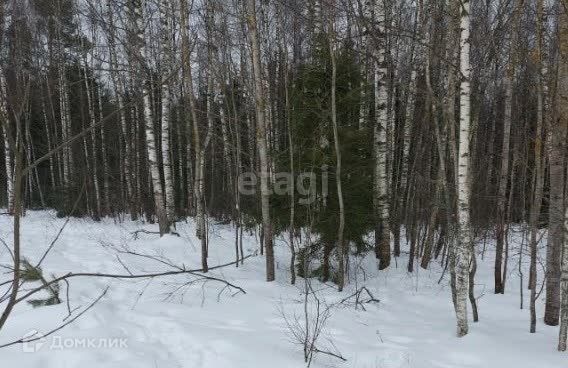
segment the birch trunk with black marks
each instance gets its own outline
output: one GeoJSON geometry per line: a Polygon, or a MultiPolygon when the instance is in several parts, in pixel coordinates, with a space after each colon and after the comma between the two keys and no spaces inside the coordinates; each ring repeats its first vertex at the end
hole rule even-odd
{"type": "Polygon", "coordinates": [[[176,221],[176,217],[174,192],[175,192],[173,180],[170,147],[170,131],[171,107],[172,93],[170,84],[172,69],[172,36],[170,16],[170,0],[165,0],[160,3],[160,38],[162,43],[161,56],[161,154],[164,179],[165,194],[164,199],[169,224],[176,221]]]}
{"type": "MultiPolygon", "coordinates": [[[[170,226],[164,202],[163,189],[160,174],[157,154],[156,141],[152,111],[152,104],[151,91],[152,85],[149,79],[150,69],[144,64],[142,74],[142,91],[143,97],[142,101],[146,144],[146,149],[148,166],[152,188],[155,211],[158,220],[160,236],[170,232],[170,226]]],[[[136,50],[139,56],[140,63],[145,63],[146,57],[146,43],[144,25],[144,3],[140,0],[133,0],[132,2],[135,24],[136,50]]]]}
{"type": "Polygon", "coordinates": [[[12,156],[8,134],[10,134],[9,126],[10,122],[8,114],[7,103],[7,87],[3,69],[0,65],[0,129],[2,130],[2,134],[4,149],[4,156],[6,179],[6,184],[7,212],[12,215],[14,208],[14,181],[12,165],[12,156]]]}
{"type": "Polygon", "coordinates": [[[460,69],[461,73],[460,92],[460,127],[458,157],[458,229],[459,233],[458,240],[455,246],[456,292],[455,308],[457,320],[457,334],[459,338],[468,334],[467,305],[469,292],[469,274],[471,255],[473,244],[470,219],[470,150],[469,146],[471,114],[470,59],[470,0],[462,0],[460,11],[460,69]]]}
{"type": "Polygon", "coordinates": [[[391,258],[390,239],[389,216],[387,161],[387,135],[388,113],[387,109],[388,101],[386,51],[386,6],[384,0],[375,0],[374,9],[378,32],[374,52],[375,65],[374,69],[375,117],[373,146],[374,158],[374,192],[375,216],[375,250],[379,263],[378,268],[382,270],[389,267],[391,258]]]}

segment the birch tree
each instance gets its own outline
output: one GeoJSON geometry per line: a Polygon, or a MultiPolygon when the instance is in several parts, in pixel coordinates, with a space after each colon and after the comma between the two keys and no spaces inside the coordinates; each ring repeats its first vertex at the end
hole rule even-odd
{"type": "Polygon", "coordinates": [[[156,138],[154,128],[150,90],[152,87],[149,78],[150,71],[147,68],[146,59],[147,55],[146,50],[146,44],[144,16],[145,1],[141,0],[132,0],[131,4],[133,13],[135,30],[134,35],[136,44],[134,46],[141,64],[144,69],[141,76],[142,82],[142,92],[143,96],[142,101],[146,143],[146,151],[153,193],[155,210],[158,219],[160,235],[162,235],[169,232],[170,225],[166,211],[164,200],[162,183],[160,177],[156,145],[156,138]]]}
{"type": "Polygon", "coordinates": [[[258,31],[256,12],[256,0],[246,0],[246,15],[251,48],[254,91],[256,118],[256,138],[260,164],[261,194],[261,204],[263,228],[264,246],[266,253],[266,277],[267,281],[274,281],[275,277],[275,269],[273,247],[272,225],[270,214],[269,167],[269,161],[266,137],[267,137],[265,116],[266,102],[263,82],[260,43],[258,31]]]}
{"type": "Polygon", "coordinates": [[[166,214],[169,222],[175,221],[175,208],[174,187],[172,175],[172,167],[170,155],[170,122],[172,93],[170,84],[171,78],[173,57],[172,56],[172,37],[173,33],[171,29],[171,5],[169,0],[165,0],[160,3],[160,36],[162,44],[161,55],[161,148],[162,162],[164,177],[166,214]]]}
{"type": "Polygon", "coordinates": [[[374,68],[375,122],[373,131],[374,171],[374,199],[376,208],[375,239],[375,250],[379,263],[379,270],[386,269],[390,264],[391,255],[390,246],[389,211],[387,163],[387,133],[388,115],[387,110],[388,98],[386,52],[386,8],[384,0],[375,0],[374,9],[377,30],[374,53],[375,64],[374,68]]]}
{"type": "Polygon", "coordinates": [[[0,65],[0,129],[2,130],[2,134],[4,149],[5,175],[6,175],[6,187],[7,209],[8,213],[13,213],[14,204],[13,200],[14,190],[14,182],[12,164],[12,156],[8,134],[10,134],[9,125],[10,124],[9,119],[7,105],[6,82],[3,69],[0,65]]]}
{"type": "Polygon", "coordinates": [[[461,73],[460,92],[460,127],[458,157],[458,206],[459,238],[455,246],[456,288],[456,296],[455,307],[457,319],[457,337],[465,336],[468,332],[467,305],[469,290],[469,272],[473,242],[471,231],[470,214],[470,151],[469,147],[471,112],[471,95],[470,78],[471,74],[470,63],[470,0],[462,0],[461,4],[460,41],[460,69],[461,73]]]}

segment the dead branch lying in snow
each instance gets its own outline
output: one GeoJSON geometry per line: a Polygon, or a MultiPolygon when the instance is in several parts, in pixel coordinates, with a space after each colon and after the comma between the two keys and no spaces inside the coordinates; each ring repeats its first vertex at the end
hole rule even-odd
{"type": "MultiPolygon", "coordinates": [[[[139,230],[137,230],[133,232],[132,231],[133,239],[136,240],[138,239],[140,233],[147,234],[153,234],[160,235],[160,232],[158,231],[151,231],[143,229],[139,230]]],[[[174,235],[178,237],[181,237],[179,233],[172,231],[169,232],[170,235],[174,235]]]]}
{"type": "Polygon", "coordinates": [[[380,300],[375,298],[371,292],[364,286],[363,286],[350,295],[341,300],[338,304],[354,304],[355,308],[361,307],[363,311],[366,311],[365,304],[376,303],[380,303],[380,300]],[[366,297],[362,295],[364,293],[368,295],[366,297]]]}

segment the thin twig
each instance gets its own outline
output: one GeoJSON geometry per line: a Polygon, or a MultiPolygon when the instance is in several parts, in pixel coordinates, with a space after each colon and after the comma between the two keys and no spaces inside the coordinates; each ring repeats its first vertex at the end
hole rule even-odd
{"type": "Polygon", "coordinates": [[[109,288],[107,287],[94,301],[90,303],[91,304],[78,314],[64,323],[57,327],[51,330],[45,334],[31,338],[21,338],[12,342],[0,345],[0,349],[6,347],[14,345],[32,342],[40,340],[57,332],[61,330],[65,327],[72,323],[79,318],[88,311],[103,298],[106,294],[109,288]]]}

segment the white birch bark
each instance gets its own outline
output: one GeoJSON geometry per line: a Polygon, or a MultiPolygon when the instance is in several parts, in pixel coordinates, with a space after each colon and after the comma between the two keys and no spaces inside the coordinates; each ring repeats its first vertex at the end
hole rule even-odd
{"type": "MultiPolygon", "coordinates": [[[[61,25],[56,26],[58,50],[59,55],[58,66],[59,88],[60,111],[61,127],[61,135],[62,141],[66,141],[71,136],[71,118],[70,107],[69,90],[67,80],[65,49],[61,32],[61,25]]],[[[63,185],[66,191],[70,187],[73,168],[73,158],[70,144],[66,146],[62,149],[63,173],[64,180],[63,185]]]]}
{"type": "Polygon", "coordinates": [[[170,25],[170,20],[169,1],[162,1],[160,4],[160,12],[162,51],[161,60],[162,64],[161,77],[161,152],[164,176],[165,196],[165,205],[169,223],[175,220],[175,208],[174,187],[170,154],[170,147],[171,89],[170,84],[171,76],[169,75],[172,71],[172,33],[170,25]]]}
{"type": "MultiPolygon", "coordinates": [[[[191,132],[194,128],[194,133],[198,133],[197,126],[197,115],[193,90],[193,84],[191,67],[190,42],[188,27],[188,12],[189,12],[187,0],[180,0],[180,15],[182,66],[182,77],[183,89],[185,96],[189,103],[187,110],[190,118],[186,127],[186,134],[187,138],[186,147],[186,171],[187,173],[186,182],[188,194],[187,204],[190,214],[193,210],[195,193],[194,190],[194,182],[192,165],[191,160],[191,132]]],[[[193,135],[194,143],[199,143],[199,136],[193,135]]],[[[200,147],[195,146],[196,153],[200,147]]],[[[204,261],[206,264],[206,257],[204,261]]]]}
{"type": "MultiPolygon", "coordinates": [[[[163,191],[163,187],[161,182],[157,157],[156,141],[152,111],[152,104],[150,90],[151,86],[146,69],[142,74],[143,113],[145,130],[148,164],[154,199],[155,209],[159,224],[160,235],[162,235],[169,232],[169,224],[164,202],[163,191]]],[[[133,15],[135,19],[136,45],[139,56],[142,63],[146,60],[146,45],[144,25],[144,3],[140,0],[133,0],[133,15]]]]}
{"type": "Polygon", "coordinates": [[[462,0],[461,4],[460,39],[460,69],[461,73],[460,92],[460,127],[458,157],[458,222],[459,234],[458,241],[455,247],[456,287],[456,295],[455,308],[457,320],[457,337],[465,336],[468,332],[467,306],[469,290],[469,272],[473,242],[471,233],[470,214],[470,157],[469,146],[471,113],[470,62],[470,0],[462,0]]]}
{"type": "Polygon", "coordinates": [[[374,49],[375,57],[374,80],[375,106],[374,143],[373,147],[375,163],[374,164],[374,194],[376,219],[375,236],[375,249],[379,262],[379,269],[382,270],[387,268],[390,264],[391,253],[390,247],[389,209],[388,190],[387,157],[388,153],[387,150],[388,98],[387,74],[388,72],[386,62],[386,8],[384,0],[375,0],[374,9],[377,25],[378,35],[380,39],[374,49]]]}
{"type": "Polygon", "coordinates": [[[9,131],[8,127],[9,121],[6,98],[7,98],[6,82],[3,68],[0,66],[0,128],[2,131],[2,136],[4,147],[4,155],[6,178],[6,187],[7,209],[7,213],[13,213],[14,205],[14,183],[12,163],[12,156],[10,148],[10,144],[8,138],[9,131]]]}
{"type": "MultiPolygon", "coordinates": [[[[69,124],[68,117],[69,119],[67,100],[68,102],[68,96],[65,73],[65,67],[61,64],[59,67],[59,100],[60,106],[61,134],[62,141],[67,141],[69,134],[69,124]]],[[[70,149],[66,146],[62,151],[63,180],[63,187],[67,189],[70,184],[70,165],[71,167],[70,158],[70,149]]]]}

